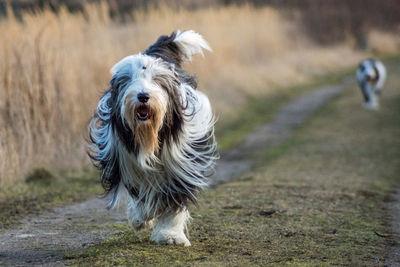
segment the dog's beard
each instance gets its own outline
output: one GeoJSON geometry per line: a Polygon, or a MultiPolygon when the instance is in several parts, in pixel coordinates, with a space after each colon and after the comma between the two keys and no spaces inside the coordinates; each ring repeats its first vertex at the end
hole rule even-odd
{"type": "Polygon", "coordinates": [[[124,117],[134,135],[134,143],[136,148],[138,148],[138,161],[143,167],[153,165],[160,148],[160,144],[158,136],[159,130],[161,129],[166,111],[163,105],[157,99],[153,98],[150,102],[145,104],[126,101],[125,104],[125,112],[124,117]],[[146,116],[142,114],[148,114],[146,116]]]}
{"type": "Polygon", "coordinates": [[[158,137],[159,125],[158,120],[153,114],[152,118],[145,121],[140,121],[137,119],[135,119],[135,126],[134,130],[135,136],[135,142],[136,146],[140,148],[145,154],[149,155],[157,153],[159,149],[159,142],[158,137]]]}

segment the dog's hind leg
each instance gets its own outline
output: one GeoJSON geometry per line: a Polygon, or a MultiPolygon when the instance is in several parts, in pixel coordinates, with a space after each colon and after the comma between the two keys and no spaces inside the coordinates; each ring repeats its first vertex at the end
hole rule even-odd
{"type": "Polygon", "coordinates": [[[153,219],[146,216],[145,209],[142,203],[138,202],[131,198],[128,200],[127,211],[127,216],[129,224],[136,230],[141,230],[148,229],[152,227],[153,227],[153,219]]]}
{"type": "Polygon", "coordinates": [[[180,245],[189,246],[191,245],[185,234],[186,226],[187,223],[190,218],[190,214],[186,208],[177,211],[171,212],[161,215],[155,222],[152,235],[151,240],[159,244],[172,245],[180,245]]]}

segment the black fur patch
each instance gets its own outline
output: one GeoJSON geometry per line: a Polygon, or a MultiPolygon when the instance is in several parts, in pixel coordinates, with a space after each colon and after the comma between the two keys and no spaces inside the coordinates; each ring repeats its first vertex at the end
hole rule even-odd
{"type": "MultiPolygon", "coordinates": [[[[105,157],[101,157],[104,155],[100,155],[95,151],[89,151],[88,154],[92,160],[94,165],[95,166],[102,171],[101,180],[102,187],[105,191],[105,195],[107,195],[111,192],[115,192],[116,189],[121,179],[120,169],[118,165],[119,161],[117,154],[110,151],[105,157]]],[[[97,143],[93,136],[93,134],[90,130],[90,142],[98,147],[99,151],[100,150],[104,149],[107,144],[103,143],[97,143]]],[[[111,123],[110,120],[102,120],[98,117],[99,121],[97,127],[107,127],[111,123]]]]}
{"type": "MultiPolygon", "coordinates": [[[[123,125],[121,116],[120,115],[120,104],[118,100],[118,97],[121,92],[130,81],[130,77],[127,73],[126,75],[115,75],[110,82],[110,89],[106,91],[102,98],[109,94],[110,94],[110,98],[107,100],[106,104],[110,113],[108,114],[95,114],[98,120],[98,125],[96,125],[97,129],[108,127],[110,132],[117,133],[119,138],[123,143],[126,149],[133,152],[135,149],[132,132],[123,125]],[[108,117],[109,119],[105,120],[99,119],[102,117],[108,117]]],[[[109,155],[97,155],[95,151],[89,151],[88,153],[92,160],[94,165],[102,171],[101,179],[101,183],[106,195],[113,192],[115,197],[116,190],[120,182],[121,178],[118,154],[113,151],[108,151],[109,155]]],[[[96,146],[100,150],[104,149],[107,143],[97,143],[91,131],[90,133],[90,142],[96,146]]]]}
{"type": "Polygon", "coordinates": [[[161,143],[161,149],[163,143],[170,140],[170,136],[175,141],[177,141],[182,130],[184,121],[183,118],[183,111],[188,105],[183,106],[181,102],[181,97],[177,90],[181,83],[174,77],[170,77],[158,76],[159,77],[154,77],[155,81],[167,92],[169,98],[167,111],[164,118],[163,126],[159,132],[159,139],[161,143]]]}
{"type": "Polygon", "coordinates": [[[121,103],[117,100],[122,94],[128,84],[131,80],[132,74],[129,74],[123,75],[115,75],[110,82],[111,87],[110,89],[111,93],[111,97],[109,100],[109,106],[111,109],[111,123],[113,130],[117,133],[119,138],[124,145],[125,149],[129,152],[137,154],[138,153],[138,149],[135,144],[134,140],[134,136],[131,130],[129,129],[128,124],[121,115],[121,103]]]}
{"type": "Polygon", "coordinates": [[[162,58],[163,60],[167,62],[172,63],[177,66],[180,67],[180,66],[182,62],[182,52],[178,45],[174,42],[177,33],[175,32],[174,32],[169,36],[164,35],[159,37],[158,40],[145,51],[144,54],[158,58],[162,58]]]}
{"type": "Polygon", "coordinates": [[[379,80],[380,76],[380,74],[376,65],[376,60],[372,59],[370,60],[372,64],[376,75],[375,76],[374,82],[377,82],[379,80]]]}
{"type": "Polygon", "coordinates": [[[192,88],[197,89],[197,80],[195,75],[191,75],[181,68],[182,59],[183,57],[183,53],[178,45],[174,42],[177,32],[173,32],[170,36],[163,35],[152,45],[143,53],[150,56],[163,59],[166,62],[174,64],[175,69],[178,74],[179,80],[185,83],[190,85],[192,88]]]}
{"type": "Polygon", "coordinates": [[[360,84],[361,89],[364,99],[365,102],[369,102],[370,98],[367,91],[367,86],[368,86],[366,81],[362,81],[360,84]]]}

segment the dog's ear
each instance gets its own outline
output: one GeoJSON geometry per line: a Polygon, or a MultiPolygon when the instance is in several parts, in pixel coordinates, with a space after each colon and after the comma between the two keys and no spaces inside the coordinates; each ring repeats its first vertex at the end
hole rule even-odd
{"type": "Polygon", "coordinates": [[[182,32],[178,29],[169,36],[162,36],[151,46],[143,53],[148,55],[161,58],[166,61],[174,64],[178,66],[184,61],[191,61],[192,55],[197,54],[203,55],[203,49],[210,51],[212,51],[208,44],[206,40],[199,34],[191,30],[186,31],[182,32]]]}
{"type": "Polygon", "coordinates": [[[112,75],[114,75],[119,72],[123,70],[125,71],[123,72],[127,72],[131,71],[132,67],[132,63],[133,61],[134,55],[131,55],[124,58],[117,63],[112,67],[110,71],[112,75]]]}

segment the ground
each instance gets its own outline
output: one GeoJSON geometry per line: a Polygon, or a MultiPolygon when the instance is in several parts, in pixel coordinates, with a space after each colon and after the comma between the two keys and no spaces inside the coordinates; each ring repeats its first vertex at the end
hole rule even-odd
{"type": "MultiPolygon", "coordinates": [[[[118,264],[200,265],[204,266],[231,265],[249,266],[270,264],[283,265],[383,265],[390,255],[389,246],[395,243],[390,224],[385,203],[392,201],[393,187],[397,184],[400,162],[399,140],[400,128],[400,93],[397,77],[391,77],[382,99],[382,108],[378,113],[362,110],[360,93],[354,82],[343,93],[312,117],[285,143],[271,151],[266,151],[261,164],[253,172],[247,173],[238,180],[209,190],[201,197],[199,208],[192,210],[193,221],[190,227],[191,248],[159,246],[149,243],[148,232],[135,233],[124,224],[110,226],[120,229],[115,236],[99,245],[67,256],[76,264],[118,264]]],[[[391,73],[400,72],[399,66],[393,64],[388,66],[391,73]]]]}
{"type": "Polygon", "coordinates": [[[137,265],[212,266],[229,265],[250,266],[267,265],[327,265],[371,265],[396,264],[391,254],[398,242],[392,230],[392,215],[400,163],[400,116],[400,100],[399,79],[395,74],[400,72],[400,65],[392,62],[388,64],[389,80],[382,98],[380,112],[365,111],[361,107],[361,96],[359,90],[354,82],[347,85],[342,92],[305,122],[284,142],[276,147],[258,151],[257,165],[232,181],[209,189],[200,198],[199,207],[191,207],[192,221],[189,230],[192,247],[187,248],[154,245],[149,240],[149,232],[133,232],[122,219],[107,223],[91,222],[88,218],[87,229],[109,233],[104,240],[84,245],[82,249],[64,252],[64,263],[75,265],[137,265]]]}
{"type": "MultiPolygon", "coordinates": [[[[82,170],[67,170],[54,174],[45,169],[37,169],[28,174],[25,181],[21,182],[17,182],[9,186],[4,186],[0,188],[0,229],[6,229],[18,223],[27,216],[37,214],[41,211],[56,206],[64,205],[85,200],[95,195],[101,195],[102,191],[99,181],[99,172],[89,167],[82,170]]],[[[306,92],[326,84],[334,84],[339,82],[344,76],[348,75],[349,70],[344,70],[317,77],[315,77],[313,82],[294,87],[290,87],[280,88],[278,93],[258,98],[250,98],[247,105],[242,107],[238,117],[232,120],[226,120],[225,124],[218,123],[216,130],[219,150],[223,152],[230,151],[240,143],[246,135],[253,131],[255,127],[266,123],[270,121],[272,116],[276,113],[286,104],[306,92]]]]}

